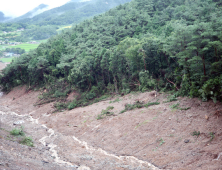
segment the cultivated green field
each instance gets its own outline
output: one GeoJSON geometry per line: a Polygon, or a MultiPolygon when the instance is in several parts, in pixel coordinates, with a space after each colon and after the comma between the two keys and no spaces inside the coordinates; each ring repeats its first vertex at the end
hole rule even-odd
{"type": "Polygon", "coordinates": [[[42,43],[46,43],[48,39],[43,39],[45,40],[39,40],[36,42],[42,43]]]}
{"type": "Polygon", "coordinates": [[[29,44],[25,43],[23,44],[16,45],[14,46],[10,46],[10,48],[19,48],[23,49],[27,52],[33,49],[35,49],[40,45],[38,44],[29,44]]]}
{"type": "Polygon", "coordinates": [[[4,48],[4,45],[0,45],[0,52],[1,50],[2,49],[4,48]]]}
{"type": "Polygon", "coordinates": [[[71,25],[67,25],[65,26],[61,26],[58,30],[57,28],[57,32],[62,31],[60,30],[71,28],[73,26],[71,25]]]}
{"type": "Polygon", "coordinates": [[[1,61],[5,63],[8,63],[12,61],[14,59],[12,58],[0,58],[0,62],[1,61]]]}

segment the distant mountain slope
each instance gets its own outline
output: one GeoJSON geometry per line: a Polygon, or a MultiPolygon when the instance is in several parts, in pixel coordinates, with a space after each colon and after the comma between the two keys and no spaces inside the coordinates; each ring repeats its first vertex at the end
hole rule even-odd
{"type": "Polygon", "coordinates": [[[34,17],[34,16],[39,14],[45,11],[46,11],[49,6],[45,4],[40,4],[40,5],[32,10],[21,16],[14,19],[13,21],[18,21],[23,19],[30,18],[34,17]]]}
{"type": "Polygon", "coordinates": [[[18,18],[14,21],[17,21],[29,24],[48,25],[63,25],[79,23],[81,21],[87,18],[104,12],[118,5],[131,1],[132,0],[90,0],[92,1],[87,1],[81,2],[71,1],[68,3],[60,7],[54,8],[50,10],[44,12],[31,18],[25,17],[27,18],[23,19],[18,18]]]}
{"type": "Polygon", "coordinates": [[[11,18],[9,17],[5,17],[4,13],[0,11],[0,22],[3,22],[9,19],[11,18]]]}

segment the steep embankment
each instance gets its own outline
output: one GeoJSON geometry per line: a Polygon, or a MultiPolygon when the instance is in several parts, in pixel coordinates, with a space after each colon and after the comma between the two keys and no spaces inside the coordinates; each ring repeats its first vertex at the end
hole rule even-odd
{"type": "Polygon", "coordinates": [[[1,110],[7,113],[8,114],[4,114],[3,120],[8,120],[13,117],[10,121],[1,121],[8,125],[8,129],[13,128],[13,121],[18,120],[24,120],[24,128],[26,133],[32,136],[36,147],[35,151],[40,147],[49,149],[43,156],[47,155],[52,158],[48,162],[52,163],[56,162],[63,167],[68,166],[85,166],[91,169],[150,169],[155,169],[154,165],[159,169],[222,169],[221,161],[222,145],[220,141],[222,140],[222,130],[221,126],[222,120],[221,113],[222,107],[221,103],[214,104],[212,101],[204,103],[197,99],[180,98],[176,101],[165,103],[167,94],[159,94],[156,98],[153,92],[129,94],[123,97],[117,96],[109,100],[104,101],[85,107],[58,113],[51,113],[54,109],[52,103],[36,107],[32,104],[36,102],[39,93],[30,91],[26,92],[25,87],[18,87],[11,92],[0,99],[1,110]],[[138,101],[146,103],[158,101],[160,104],[144,108],[136,109],[119,114],[124,108],[125,104],[132,104],[138,101]],[[114,115],[106,117],[100,120],[96,119],[99,114],[109,106],[113,106],[114,115]],[[21,116],[11,114],[12,110],[21,116]],[[8,111],[2,110],[7,107],[8,111]]]}

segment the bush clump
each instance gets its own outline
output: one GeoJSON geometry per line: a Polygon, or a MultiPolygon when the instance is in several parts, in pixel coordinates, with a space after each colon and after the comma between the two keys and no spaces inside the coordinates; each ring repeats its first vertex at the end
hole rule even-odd
{"type": "Polygon", "coordinates": [[[11,130],[10,133],[11,135],[16,136],[24,136],[25,134],[23,130],[23,127],[20,128],[22,129],[18,129],[16,128],[11,130]]]}
{"type": "Polygon", "coordinates": [[[100,113],[97,117],[97,120],[102,119],[107,116],[115,115],[113,114],[115,113],[109,111],[115,108],[113,106],[109,106],[104,110],[102,110],[101,115],[100,113]]]}
{"type": "Polygon", "coordinates": [[[19,143],[25,145],[32,147],[34,147],[34,145],[33,141],[31,137],[26,137],[19,142],[19,143]]]}

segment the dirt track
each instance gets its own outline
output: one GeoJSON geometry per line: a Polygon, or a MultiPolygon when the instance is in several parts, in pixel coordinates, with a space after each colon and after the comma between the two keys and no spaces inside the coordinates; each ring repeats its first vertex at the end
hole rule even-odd
{"type": "Polygon", "coordinates": [[[0,62],[0,70],[4,69],[8,63],[4,63],[0,62]]]}
{"type": "MultiPolygon", "coordinates": [[[[117,97],[110,100],[104,101],[85,107],[59,113],[52,113],[53,109],[53,104],[47,104],[40,107],[34,107],[33,105],[38,99],[38,92],[26,92],[25,87],[20,87],[15,89],[7,95],[0,98],[1,122],[5,129],[10,130],[14,127],[13,122],[19,120],[24,120],[24,124],[25,132],[34,139],[35,146],[32,150],[36,158],[31,160],[13,157],[11,165],[18,168],[23,162],[24,166],[29,160],[29,168],[33,166],[34,169],[39,166],[50,169],[94,169],[98,170],[107,169],[107,170],[124,169],[181,169],[222,169],[222,117],[219,113],[222,109],[221,103],[215,104],[211,101],[203,103],[197,99],[180,98],[176,101],[167,103],[163,103],[166,99],[166,94],[159,94],[156,99],[150,92],[131,94],[123,97],[117,97]],[[120,111],[124,109],[125,104],[137,101],[152,102],[158,99],[161,104],[145,108],[137,109],[120,114],[120,111]],[[100,112],[106,108],[113,105],[115,116],[110,116],[100,120],[95,119],[100,112]],[[188,110],[172,109],[169,107],[178,103],[181,108],[192,107],[188,110]],[[199,137],[190,135],[195,131],[200,131],[199,137]],[[111,103],[109,102],[119,98],[118,102],[111,103]]],[[[23,152],[13,150],[4,143],[10,142],[4,138],[6,132],[0,131],[3,137],[0,141],[9,155],[18,154],[23,154],[23,152]]],[[[2,165],[5,169],[8,166],[3,161],[2,165]]],[[[21,147],[18,143],[15,147],[21,147]]]]}

